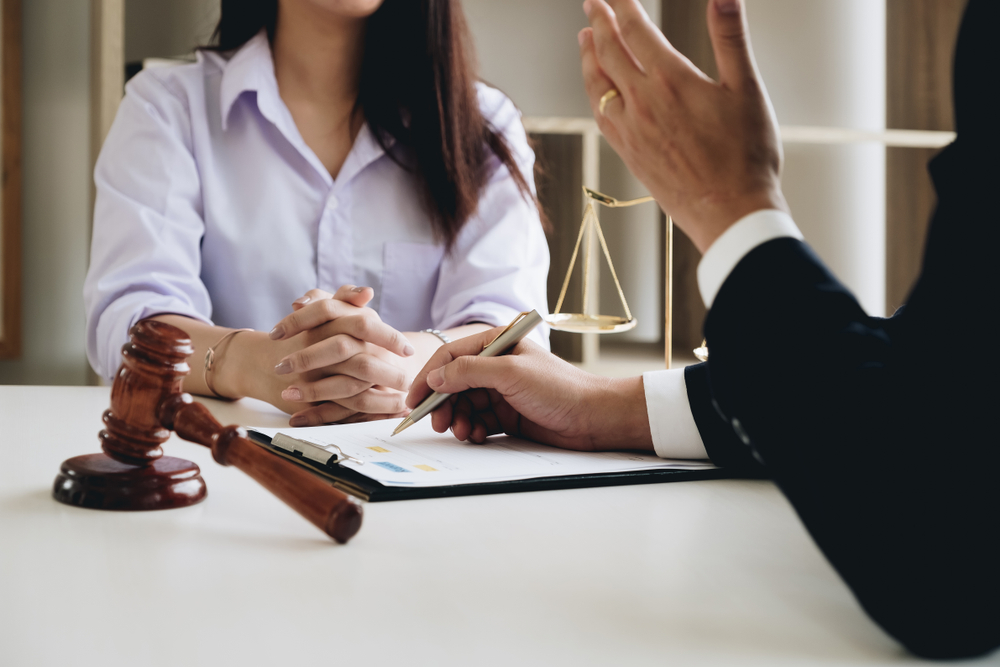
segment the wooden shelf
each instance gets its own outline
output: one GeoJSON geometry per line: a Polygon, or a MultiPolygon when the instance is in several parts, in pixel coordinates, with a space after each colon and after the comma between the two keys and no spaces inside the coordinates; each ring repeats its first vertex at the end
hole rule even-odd
{"type": "MultiPolygon", "coordinates": [[[[890,129],[882,131],[871,131],[837,127],[807,126],[780,126],[781,140],[785,143],[810,144],[833,144],[880,143],[888,147],[941,148],[952,142],[956,136],[954,132],[938,131],[890,129]]],[[[543,134],[576,134],[580,135],[601,134],[596,121],[591,118],[575,117],[523,117],[523,123],[528,133],[543,134]]]]}
{"type": "Polygon", "coordinates": [[[891,129],[880,131],[870,131],[833,127],[787,126],[782,126],[780,130],[783,143],[823,144],[880,143],[888,147],[933,148],[941,148],[954,141],[957,135],[953,132],[891,129]]]}

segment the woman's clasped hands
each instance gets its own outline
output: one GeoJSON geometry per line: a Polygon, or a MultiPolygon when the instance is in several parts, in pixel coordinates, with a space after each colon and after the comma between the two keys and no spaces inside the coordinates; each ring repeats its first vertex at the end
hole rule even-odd
{"type": "Polygon", "coordinates": [[[293,303],[293,312],[276,324],[269,337],[280,344],[283,354],[274,368],[274,382],[280,389],[281,407],[292,413],[291,426],[305,426],[406,416],[409,412],[404,403],[407,391],[418,368],[409,368],[406,360],[414,355],[414,349],[405,335],[381,321],[377,312],[366,306],[374,296],[372,288],[344,285],[333,295],[322,290],[311,290],[293,303]]]}

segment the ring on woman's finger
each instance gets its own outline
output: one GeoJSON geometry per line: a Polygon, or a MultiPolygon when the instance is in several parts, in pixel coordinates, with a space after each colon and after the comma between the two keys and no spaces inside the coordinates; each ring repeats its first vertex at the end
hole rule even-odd
{"type": "Polygon", "coordinates": [[[612,88],[605,93],[604,93],[600,99],[599,104],[599,112],[601,116],[605,115],[605,108],[607,103],[611,100],[615,98],[621,96],[619,92],[616,88],[612,88]]]}

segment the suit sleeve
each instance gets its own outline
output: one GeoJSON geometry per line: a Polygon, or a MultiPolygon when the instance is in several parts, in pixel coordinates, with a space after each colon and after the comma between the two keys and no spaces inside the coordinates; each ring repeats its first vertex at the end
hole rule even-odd
{"type": "MultiPolygon", "coordinates": [[[[977,655],[1000,645],[1000,616],[982,613],[1000,593],[997,569],[1000,552],[989,529],[999,517],[997,438],[984,418],[989,412],[968,413],[980,400],[966,398],[979,370],[943,361],[937,371],[931,347],[916,355],[913,307],[889,321],[867,316],[853,297],[800,241],[785,239],[765,243],[744,258],[723,285],[705,324],[711,354],[707,374],[712,396],[743,448],[758,460],[787,495],[809,532],[873,619],[915,653],[931,658],[977,655]]],[[[940,210],[934,224],[944,223],[940,210]]]]}
{"type": "Polygon", "coordinates": [[[741,442],[719,409],[712,395],[707,364],[703,363],[689,366],[683,371],[689,406],[709,459],[717,466],[744,471],[756,475],[764,474],[763,467],[753,456],[751,451],[741,442]]]}

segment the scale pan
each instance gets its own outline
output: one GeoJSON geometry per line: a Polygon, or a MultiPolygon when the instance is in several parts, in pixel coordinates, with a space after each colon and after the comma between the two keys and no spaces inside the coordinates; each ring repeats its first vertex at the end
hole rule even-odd
{"type": "Polygon", "coordinates": [[[596,316],[572,313],[548,314],[544,319],[552,329],[574,333],[590,333],[603,334],[627,331],[635,327],[637,323],[636,318],[628,319],[618,316],[600,315],[596,316]]]}

